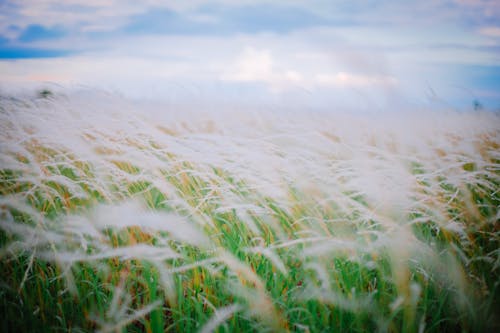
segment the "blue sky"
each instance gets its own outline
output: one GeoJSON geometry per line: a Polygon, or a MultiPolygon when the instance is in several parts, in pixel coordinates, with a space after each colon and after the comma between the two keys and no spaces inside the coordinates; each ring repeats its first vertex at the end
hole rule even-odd
{"type": "Polygon", "coordinates": [[[285,1],[245,0],[185,1],[69,0],[64,2],[52,0],[0,0],[0,87],[19,87],[51,83],[66,86],[82,85],[112,90],[135,97],[176,99],[197,98],[201,100],[252,101],[309,107],[383,110],[387,108],[433,106],[466,109],[471,107],[474,100],[479,100],[487,108],[500,109],[500,4],[494,0],[355,1],[315,1],[295,0],[285,1]]]}

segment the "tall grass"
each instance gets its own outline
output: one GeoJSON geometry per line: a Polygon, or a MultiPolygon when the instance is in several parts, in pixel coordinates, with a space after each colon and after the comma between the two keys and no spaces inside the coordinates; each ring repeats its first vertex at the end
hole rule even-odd
{"type": "Polygon", "coordinates": [[[136,103],[94,92],[38,99],[3,97],[0,101],[0,270],[0,325],[3,331],[193,332],[368,331],[410,332],[481,331],[499,329],[500,233],[499,227],[500,181],[500,117],[491,112],[459,113],[449,112],[374,116],[277,111],[271,112],[180,110],[173,107],[136,103]]]}

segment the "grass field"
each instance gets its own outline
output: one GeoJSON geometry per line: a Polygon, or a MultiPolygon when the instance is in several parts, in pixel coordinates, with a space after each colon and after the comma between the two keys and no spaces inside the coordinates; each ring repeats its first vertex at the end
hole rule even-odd
{"type": "Polygon", "coordinates": [[[0,99],[0,327],[3,332],[164,332],[338,332],[492,332],[500,329],[500,213],[500,116],[492,112],[411,112],[378,116],[279,110],[223,110],[217,112],[183,109],[176,106],[134,102],[97,92],[85,92],[66,95],[0,99]]]}

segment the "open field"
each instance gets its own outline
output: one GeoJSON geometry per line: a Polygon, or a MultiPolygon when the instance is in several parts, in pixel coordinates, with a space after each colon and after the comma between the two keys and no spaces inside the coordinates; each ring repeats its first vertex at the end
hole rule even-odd
{"type": "Polygon", "coordinates": [[[281,332],[383,331],[396,332],[486,332],[500,329],[500,213],[500,115],[493,113],[425,112],[376,116],[292,111],[182,110],[173,106],[133,102],[96,92],[83,92],[70,95],[0,99],[0,295],[1,332],[61,331],[140,332],[281,332]]]}

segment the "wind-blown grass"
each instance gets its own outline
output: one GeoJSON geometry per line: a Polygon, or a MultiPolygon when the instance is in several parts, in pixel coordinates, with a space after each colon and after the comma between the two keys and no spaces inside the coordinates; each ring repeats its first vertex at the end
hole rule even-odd
{"type": "Polygon", "coordinates": [[[129,101],[92,92],[38,99],[0,99],[0,243],[1,247],[0,324],[3,331],[102,331],[160,332],[331,331],[385,331],[398,332],[485,331],[499,328],[499,286],[500,120],[497,113],[457,113],[451,112],[396,115],[378,117],[281,111],[252,113],[233,110],[208,113],[129,101]]]}

